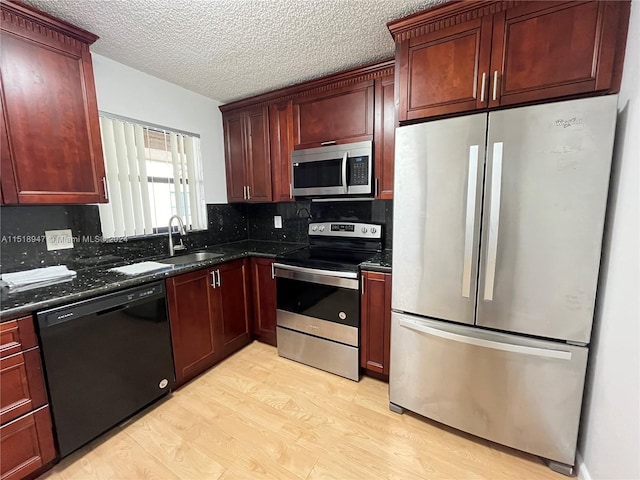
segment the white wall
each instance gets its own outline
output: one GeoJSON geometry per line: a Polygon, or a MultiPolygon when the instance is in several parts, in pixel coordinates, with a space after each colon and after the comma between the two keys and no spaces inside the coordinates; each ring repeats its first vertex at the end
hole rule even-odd
{"type": "Polygon", "coordinates": [[[97,54],[92,54],[98,106],[99,110],[171,128],[199,134],[201,139],[201,152],[204,166],[205,196],[206,203],[227,203],[224,155],[222,117],[218,107],[221,103],[129,67],[97,54]]]}
{"type": "Polygon", "coordinates": [[[640,74],[639,70],[640,50],[640,1],[633,0],[621,90],[618,105],[619,110],[614,157],[610,199],[595,323],[585,401],[579,450],[584,463],[578,473],[581,478],[616,480],[640,478],[640,285],[639,279],[640,263],[639,257],[640,173],[638,166],[640,162],[640,74]]]}

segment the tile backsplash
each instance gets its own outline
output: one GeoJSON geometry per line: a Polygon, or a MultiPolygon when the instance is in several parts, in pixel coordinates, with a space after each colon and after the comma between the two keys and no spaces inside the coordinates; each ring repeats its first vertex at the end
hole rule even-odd
{"type": "MultiPolygon", "coordinates": [[[[51,206],[0,206],[0,271],[7,272],[63,264],[76,269],[111,263],[140,259],[163,254],[167,249],[166,235],[115,242],[100,242],[101,229],[98,207],[94,205],[55,205],[51,206]],[[74,237],[74,249],[47,251],[44,235],[45,230],[55,230],[71,229],[74,237]]],[[[319,202],[306,201],[254,204],[227,204],[207,205],[208,230],[190,233],[184,241],[188,248],[199,248],[249,239],[254,240],[306,243],[308,221],[357,220],[385,224],[385,248],[392,248],[392,200],[371,200],[369,201],[319,202]],[[274,228],[274,216],[282,217],[282,228],[274,228]]]]}

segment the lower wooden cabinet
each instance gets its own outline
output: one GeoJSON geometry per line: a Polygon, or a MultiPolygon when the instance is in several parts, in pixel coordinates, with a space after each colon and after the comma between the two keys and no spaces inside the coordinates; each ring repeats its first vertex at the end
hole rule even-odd
{"type": "Polygon", "coordinates": [[[20,480],[33,473],[54,460],[56,454],[54,445],[50,412],[48,405],[34,411],[0,427],[0,471],[2,480],[20,480]]]}
{"type": "Polygon", "coordinates": [[[180,386],[209,368],[222,359],[250,342],[250,279],[248,271],[248,259],[230,262],[208,269],[204,269],[170,278],[166,282],[176,378],[176,386],[180,386]]]}
{"type": "Polygon", "coordinates": [[[1,480],[19,480],[32,475],[55,459],[56,454],[54,444],[51,418],[48,406],[40,356],[40,352],[34,330],[33,318],[29,316],[22,318],[0,323],[0,476],[1,480]]]}
{"type": "Polygon", "coordinates": [[[253,333],[255,338],[261,341],[276,346],[276,311],[277,307],[276,282],[273,272],[273,266],[274,260],[266,258],[251,258],[251,266],[253,286],[253,333]]]}
{"type": "Polygon", "coordinates": [[[377,272],[363,271],[361,280],[363,283],[361,301],[361,330],[360,363],[362,368],[379,376],[388,378],[389,372],[390,346],[391,304],[391,274],[377,272]]]}

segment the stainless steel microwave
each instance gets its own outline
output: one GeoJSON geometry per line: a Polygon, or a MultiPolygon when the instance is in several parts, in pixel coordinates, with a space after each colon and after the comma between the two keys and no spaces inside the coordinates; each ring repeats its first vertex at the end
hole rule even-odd
{"type": "Polygon", "coordinates": [[[292,192],[294,196],[331,196],[356,195],[367,196],[373,193],[372,182],[372,141],[367,141],[348,144],[327,146],[296,151],[292,152],[292,192]]]}

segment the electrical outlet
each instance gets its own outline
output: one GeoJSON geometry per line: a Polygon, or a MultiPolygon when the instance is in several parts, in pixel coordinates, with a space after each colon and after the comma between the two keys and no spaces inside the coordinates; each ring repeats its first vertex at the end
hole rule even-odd
{"type": "Polygon", "coordinates": [[[279,229],[283,228],[282,227],[282,217],[278,215],[276,216],[274,216],[274,228],[279,229]]]}
{"type": "Polygon", "coordinates": [[[70,249],[74,247],[73,242],[72,231],[69,229],[65,229],[61,230],[57,230],[45,231],[45,235],[47,250],[49,251],[66,249],[70,249]]]}

